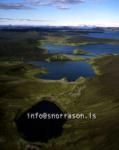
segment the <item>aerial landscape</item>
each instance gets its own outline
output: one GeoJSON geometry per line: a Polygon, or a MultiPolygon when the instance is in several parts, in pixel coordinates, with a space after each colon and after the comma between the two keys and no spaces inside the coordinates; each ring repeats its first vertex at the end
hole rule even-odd
{"type": "Polygon", "coordinates": [[[113,150],[119,150],[119,65],[119,12],[118,8],[119,2],[115,0],[30,0],[1,0],[0,3],[0,150],[113,150]]]}

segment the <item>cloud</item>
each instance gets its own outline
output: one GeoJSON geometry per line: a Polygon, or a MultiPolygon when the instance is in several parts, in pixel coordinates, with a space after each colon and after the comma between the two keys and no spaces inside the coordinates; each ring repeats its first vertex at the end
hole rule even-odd
{"type": "Polygon", "coordinates": [[[12,2],[13,3],[4,2],[0,2],[0,9],[6,9],[4,10],[11,9],[21,9],[34,8],[40,6],[52,6],[56,7],[60,9],[68,9],[69,7],[69,5],[79,4],[83,2],[85,2],[85,0],[24,0],[18,3],[14,3],[12,2]]]}
{"type": "Polygon", "coordinates": [[[21,3],[6,3],[0,2],[0,9],[24,9],[29,8],[27,6],[21,3]]]}
{"type": "Polygon", "coordinates": [[[69,5],[78,4],[83,3],[81,2],[85,2],[85,0],[24,0],[29,4],[31,4],[35,6],[54,6],[60,9],[65,9],[69,8],[69,5]]]}
{"type": "Polygon", "coordinates": [[[9,21],[15,21],[22,22],[20,21],[33,22],[50,22],[54,20],[50,20],[40,19],[25,19],[19,18],[21,19],[13,18],[0,18],[0,21],[4,22],[9,21]]]}

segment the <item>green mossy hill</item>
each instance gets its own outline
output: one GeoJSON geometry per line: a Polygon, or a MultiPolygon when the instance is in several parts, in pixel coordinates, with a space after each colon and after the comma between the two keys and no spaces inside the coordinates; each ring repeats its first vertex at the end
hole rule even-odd
{"type": "Polygon", "coordinates": [[[97,38],[85,36],[69,36],[71,37],[67,38],[66,42],[70,44],[71,43],[75,45],[79,45],[94,44],[119,44],[119,40],[117,39],[109,39],[97,38]]]}
{"type": "Polygon", "coordinates": [[[38,68],[30,64],[25,64],[24,62],[18,61],[20,62],[16,61],[18,62],[15,61],[11,62],[13,61],[10,61],[6,62],[1,62],[0,65],[0,74],[1,80],[0,78],[1,82],[3,77],[5,80],[5,77],[11,78],[12,76],[12,80],[14,78],[21,78],[25,77],[23,78],[27,78],[30,77],[28,76],[33,77],[31,76],[37,73],[47,73],[47,69],[43,68],[38,68]]]}
{"type": "Polygon", "coordinates": [[[42,34],[37,33],[39,32],[29,31],[24,32],[16,31],[0,31],[0,59],[9,60],[13,59],[18,60],[30,60],[43,59],[47,54],[47,49],[45,49],[41,48],[41,42],[38,42],[38,40],[42,38],[42,34]]]}
{"type": "Polygon", "coordinates": [[[74,34],[74,31],[71,31],[67,32],[63,32],[63,35],[61,31],[59,34],[60,35],[56,35],[57,33],[56,32],[52,33],[48,33],[47,35],[44,35],[44,39],[40,41],[42,42],[40,43],[48,43],[59,44],[68,45],[75,46],[80,45],[95,44],[119,44],[119,40],[117,39],[109,39],[97,38],[85,36],[82,36],[80,32],[79,32],[78,36],[76,32],[74,34]]]}
{"type": "Polygon", "coordinates": [[[119,140],[118,136],[119,130],[119,106],[118,108],[119,102],[119,56],[106,56],[92,60],[92,64],[98,68],[101,74],[89,79],[78,80],[75,82],[67,82],[62,80],[58,81],[48,81],[37,79],[33,79],[29,73],[32,69],[28,68],[23,70],[27,70],[27,76],[22,76],[13,71],[12,66],[16,65],[17,67],[17,62],[12,64],[8,68],[11,70],[12,74],[9,74],[9,79],[8,77],[6,72],[5,72],[7,64],[0,62],[4,65],[0,65],[0,69],[2,74],[0,77],[0,115],[1,113],[0,122],[0,143],[0,149],[5,150],[11,150],[15,149],[20,150],[25,150],[29,147],[33,147],[33,146],[37,149],[47,150],[51,149],[56,150],[77,150],[75,149],[88,150],[118,150],[119,146],[119,140]],[[58,105],[64,112],[69,113],[82,113],[88,116],[92,113],[92,114],[96,114],[97,118],[95,120],[91,119],[80,119],[68,120],[65,124],[63,128],[63,132],[61,136],[57,138],[49,140],[48,143],[33,143],[23,140],[18,133],[16,126],[14,122],[14,118],[20,113],[31,107],[33,105],[42,100],[43,97],[47,97],[50,100],[58,105]],[[2,82],[5,80],[6,78],[6,82],[2,82]]]}

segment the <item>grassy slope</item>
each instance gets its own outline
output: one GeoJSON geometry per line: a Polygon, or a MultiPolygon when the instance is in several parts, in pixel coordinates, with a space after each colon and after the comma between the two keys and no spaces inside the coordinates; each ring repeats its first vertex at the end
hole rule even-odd
{"type": "Polygon", "coordinates": [[[43,39],[43,33],[35,31],[14,31],[10,30],[12,31],[0,31],[0,59],[5,60],[40,60],[38,59],[42,60],[43,58],[43,60],[49,56],[47,53],[47,50],[40,47],[40,42],[36,42],[40,39],[43,39]]]}
{"type": "Polygon", "coordinates": [[[56,35],[56,33],[47,33],[47,35],[44,35],[44,36],[43,40],[39,41],[44,44],[45,43],[61,44],[75,46],[79,45],[94,44],[119,44],[119,40],[115,39],[110,39],[96,38],[85,36],[80,35],[80,33],[77,35],[76,33],[70,32],[68,35],[68,32],[60,32],[60,34],[56,35]]]}
{"type": "MultiPolygon", "coordinates": [[[[93,78],[87,80],[83,80],[75,82],[69,83],[65,81],[47,81],[31,78],[31,72],[34,73],[34,68],[29,66],[27,69],[18,69],[14,72],[8,63],[4,63],[0,65],[1,70],[0,81],[0,111],[1,115],[0,132],[1,132],[0,139],[0,149],[5,150],[11,150],[15,149],[20,150],[25,150],[25,147],[29,145],[34,145],[37,149],[40,144],[42,150],[73,150],[77,149],[84,150],[118,150],[119,148],[118,144],[119,140],[118,135],[119,137],[119,115],[118,117],[119,110],[118,106],[119,94],[119,68],[119,56],[105,56],[104,58],[100,58],[92,61],[93,64],[99,69],[101,74],[93,78]],[[92,112],[97,114],[97,120],[70,120],[64,125],[64,129],[63,134],[59,138],[50,140],[47,144],[34,143],[30,143],[20,138],[17,131],[14,121],[15,116],[39,101],[43,98],[41,97],[47,97],[56,103],[61,107],[63,111],[71,113],[88,113],[92,112]],[[6,75],[6,73],[4,69],[5,68],[9,68],[6,75]],[[23,70],[21,76],[20,74],[21,70],[23,70]],[[28,74],[30,70],[30,75],[28,74]]],[[[24,68],[22,63],[22,67],[24,68]]],[[[42,68],[40,71],[42,72],[42,68]]]]}

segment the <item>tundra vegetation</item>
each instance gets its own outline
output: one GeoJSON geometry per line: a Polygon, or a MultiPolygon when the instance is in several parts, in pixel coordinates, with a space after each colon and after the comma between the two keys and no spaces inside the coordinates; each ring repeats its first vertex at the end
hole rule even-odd
{"type": "MultiPolygon", "coordinates": [[[[43,80],[35,77],[35,73],[47,73],[47,70],[44,68],[38,68],[34,66],[27,63],[27,61],[32,60],[47,60],[50,56],[53,61],[58,59],[63,60],[68,58],[61,55],[56,56],[50,55],[39,46],[43,41],[41,40],[46,40],[46,36],[56,36],[56,31],[55,33],[42,31],[33,32],[26,31],[22,32],[16,31],[0,31],[0,91],[0,150],[15,150],[13,149],[21,150],[27,150],[32,148],[40,150],[74,150],[78,149],[85,150],[111,150],[113,149],[118,150],[119,137],[119,109],[118,105],[119,99],[119,56],[107,55],[91,59],[89,61],[93,66],[96,72],[96,76],[91,78],[86,78],[82,77],[77,80],[73,82],[69,82],[66,80],[56,80],[52,81],[48,80],[43,80]],[[44,97],[58,105],[63,112],[68,113],[83,113],[87,116],[89,113],[96,114],[96,119],[83,119],[67,120],[63,127],[63,131],[60,137],[50,139],[47,143],[37,142],[30,142],[22,138],[18,132],[14,119],[44,98],[44,97]]],[[[118,40],[98,40],[83,38],[75,38],[67,33],[65,39],[68,44],[77,44],[97,42],[107,42],[118,43],[118,40]],[[82,43],[78,42],[82,39],[82,43]]],[[[59,35],[59,31],[57,34],[59,35]]],[[[61,35],[62,36],[66,34],[61,35]]]]}

